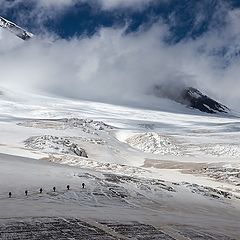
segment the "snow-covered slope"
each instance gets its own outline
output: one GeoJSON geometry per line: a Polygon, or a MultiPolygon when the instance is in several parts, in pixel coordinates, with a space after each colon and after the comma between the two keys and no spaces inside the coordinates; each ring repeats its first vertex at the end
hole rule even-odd
{"type": "Polygon", "coordinates": [[[27,40],[33,37],[33,34],[25,30],[14,23],[7,20],[0,16],[0,27],[4,28],[8,30],[14,34],[18,37],[24,40],[27,40]]]}
{"type": "Polygon", "coordinates": [[[196,228],[189,236],[199,233],[207,239],[213,235],[217,239],[236,239],[239,234],[240,194],[239,181],[240,169],[239,154],[240,150],[239,138],[240,120],[236,117],[213,115],[193,111],[177,112],[157,111],[119,106],[94,102],[63,99],[18,92],[4,91],[0,101],[0,206],[1,210],[0,229],[2,229],[1,220],[5,224],[6,218],[20,217],[21,221],[26,217],[47,217],[82,218],[99,223],[106,219],[113,223],[140,222],[160,229],[163,225],[174,229],[169,232],[185,236],[189,233],[189,229],[196,228]],[[11,199],[7,198],[9,190],[13,194],[11,199]],[[23,195],[26,188],[29,192],[28,196],[23,195]],[[67,183],[71,186],[70,191],[66,190],[67,183]],[[82,182],[86,183],[86,188],[82,189],[82,182]],[[39,188],[43,188],[43,193],[39,194],[39,188]],[[53,186],[57,189],[54,193],[53,186]]]}

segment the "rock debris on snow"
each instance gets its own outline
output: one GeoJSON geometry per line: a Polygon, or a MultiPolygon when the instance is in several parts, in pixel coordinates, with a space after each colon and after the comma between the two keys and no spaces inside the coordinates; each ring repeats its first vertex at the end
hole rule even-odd
{"type": "Polygon", "coordinates": [[[36,150],[40,150],[47,153],[66,154],[75,155],[83,157],[88,158],[88,156],[85,150],[69,140],[69,139],[61,137],[53,136],[49,135],[45,135],[43,136],[31,137],[24,142],[25,146],[25,147],[30,148],[36,150]]]}

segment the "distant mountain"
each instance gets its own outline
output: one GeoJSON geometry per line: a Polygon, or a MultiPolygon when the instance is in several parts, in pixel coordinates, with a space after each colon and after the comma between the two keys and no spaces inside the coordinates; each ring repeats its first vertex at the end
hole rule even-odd
{"type": "Polygon", "coordinates": [[[188,87],[176,90],[175,88],[174,92],[171,88],[166,88],[162,86],[158,85],[157,85],[155,86],[154,87],[154,95],[158,97],[161,97],[169,99],[182,104],[188,107],[189,107],[200,110],[200,111],[213,114],[214,113],[226,113],[230,112],[230,109],[226,106],[205,95],[201,92],[195,88],[191,87],[188,87]]]}
{"type": "Polygon", "coordinates": [[[7,20],[0,16],[0,27],[4,28],[8,30],[14,34],[18,37],[24,40],[28,40],[33,37],[33,34],[23,29],[14,23],[7,20]]]}

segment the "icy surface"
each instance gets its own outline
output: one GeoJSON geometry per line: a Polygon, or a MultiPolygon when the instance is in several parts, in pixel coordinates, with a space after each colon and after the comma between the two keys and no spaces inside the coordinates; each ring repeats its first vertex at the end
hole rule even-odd
{"type": "Polygon", "coordinates": [[[18,238],[30,239],[43,239],[47,238],[56,239],[71,239],[75,238],[79,239],[79,235],[83,239],[107,240],[118,239],[133,239],[140,240],[144,239],[151,240],[174,240],[179,239],[179,234],[184,240],[183,236],[189,237],[186,239],[208,239],[231,240],[231,238],[214,233],[208,233],[205,229],[197,228],[190,228],[187,226],[182,225],[176,226],[171,226],[171,228],[162,227],[158,228],[146,224],[142,224],[138,222],[114,222],[108,221],[94,222],[88,219],[64,218],[61,217],[57,218],[48,218],[25,218],[21,221],[18,219],[8,219],[5,224],[0,224],[0,236],[2,240],[11,238],[20,239],[18,238]],[[20,234],[19,230],[24,232],[20,234]]]}

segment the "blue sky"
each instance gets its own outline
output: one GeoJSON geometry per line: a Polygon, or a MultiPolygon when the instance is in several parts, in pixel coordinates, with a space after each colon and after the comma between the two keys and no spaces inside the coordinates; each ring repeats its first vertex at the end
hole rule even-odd
{"type": "MultiPolygon", "coordinates": [[[[169,26],[171,32],[170,41],[176,42],[189,37],[195,38],[200,36],[209,30],[212,26],[220,28],[225,24],[224,5],[231,8],[240,6],[240,0],[146,0],[138,0],[141,4],[137,5],[135,0],[133,0],[134,4],[116,4],[116,6],[107,3],[105,7],[102,7],[104,0],[90,0],[86,1],[82,0],[51,1],[43,0],[37,1],[33,0],[1,0],[3,6],[0,11],[0,15],[19,23],[36,34],[42,34],[46,31],[53,33],[62,38],[71,38],[75,36],[80,36],[85,34],[92,35],[102,27],[116,27],[128,24],[127,31],[136,31],[143,27],[148,28],[157,21],[161,20],[169,26]],[[224,12],[220,16],[216,14],[221,10],[224,12]],[[43,2],[58,2],[49,5],[43,2]],[[43,5],[38,3],[42,1],[43,5]]],[[[109,0],[106,2],[122,2],[118,0],[109,0]]]]}

